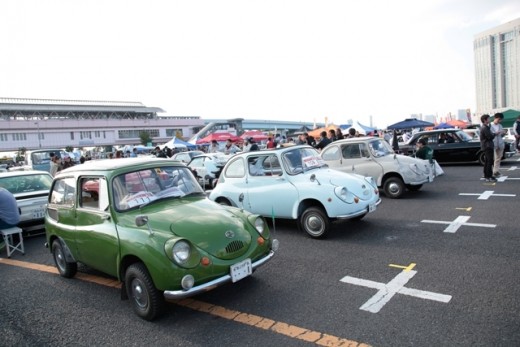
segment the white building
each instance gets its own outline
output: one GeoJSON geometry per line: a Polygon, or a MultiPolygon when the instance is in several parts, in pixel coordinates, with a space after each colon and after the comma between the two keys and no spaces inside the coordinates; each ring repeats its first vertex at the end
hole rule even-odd
{"type": "Polygon", "coordinates": [[[520,18],[513,21],[509,22],[476,35],[474,41],[475,70],[476,88],[476,112],[478,116],[486,113],[491,114],[509,109],[520,109],[520,18]]]}
{"type": "Polygon", "coordinates": [[[16,151],[24,146],[27,150],[39,148],[63,148],[70,146],[75,148],[89,146],[107,146],[111,145],[120,146],[137,144],[141,142],[139,135],[143,131],[149,134],[154,144],[162,144],[178,135],[186,139],[190,137],[204,126],[204,121],[198,117],[171,117],[157,115],[164,112],[160,107],[147,107],[139,102],[87,101],[55,100],[0,98],[0,151],[16,151]]]}

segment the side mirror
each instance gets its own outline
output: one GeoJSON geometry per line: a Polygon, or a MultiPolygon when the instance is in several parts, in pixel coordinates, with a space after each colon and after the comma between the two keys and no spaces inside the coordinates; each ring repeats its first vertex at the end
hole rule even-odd
{"type": "Polygon", "coordinates": [[[144,215],[138,215],[137,217],[136,215],[135,222],[136,226],[140,227],[146,225],[148,222],[148,217],[144,215]]]}

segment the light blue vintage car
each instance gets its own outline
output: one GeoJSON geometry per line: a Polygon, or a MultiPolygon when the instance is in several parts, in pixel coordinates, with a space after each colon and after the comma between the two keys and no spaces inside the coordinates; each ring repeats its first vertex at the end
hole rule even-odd
{"type": "Polygon", "coordinates": [[[300,228],[313,238],[323,238],[329,230],[331,219],[360,219],[369,213],[373,212],[381,201],[375,181],[370,177],[365,177],[355,174],[349,174],[330,169],[320,157],[318,151],[309,146],[293,146],[277,149],[240,153],[229,159],[214,190],[210,194],[210,199],[222,204],[242,207],[250,212],[269,217],[297,220],[300,228]]]}

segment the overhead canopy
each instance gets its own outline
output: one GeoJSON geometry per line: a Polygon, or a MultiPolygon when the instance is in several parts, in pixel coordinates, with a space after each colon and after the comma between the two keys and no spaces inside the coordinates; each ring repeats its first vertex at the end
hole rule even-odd
{"type": "Polygon", "coordinates": [[[520,110],[516,110],[510,109],[501,113],[505,116],[501,124],[505,128],[513,127],[515,122],[518,118],[520,115],[520,110]]]}
{"type": "Polygon", "coordinates": [[[267,140],[268,138],[268,136],[258,130],[250,130],[252,131],[247,131],[243,133],[240,137],[243,139],[249,138],[253,138],[254,141],[260,141],[267,140]]]}
{"type": "Polygon", "coordinates": [[[243,140],[239,137],[227,132],[215,132],[197,141],[197,144],[201,144],[208,143],[212,142],[214,140],[218,142],[221,142],[226,141],[229,139],[234,142],[237,141],[241,141],[243,140]]]}
{"type": "Polygon", "coordinates": [[[408,118],[403,121],[393,124],[387,127],[389,129],[397,129],[395,130],[403,129],[422,128],[430,126],[434,126],[434,124],[430,122],[419,120],[415,118],[408,118]]]}
{"type": "Polygon", "coordinates": [[[166,145],[167,146],[170,148],[181,148],[196,149],[196,145],[186,142],[176,137],[175,137],[169,141],[161,146],[163,149],[166,145]]]}
{"type": "Polygon", "coordinates": [[[453,126],[447,123],[443,122],[444,123],[440,123],[433,127],[433,129],[442,129],[453,128],[453,126]]]}
{"type": "Polygon", "coordinates": [[[319,137],[321,132],[323,131],[327,132],[331,129],[337,130],[335,129],[339,128],[339,126],[332,124],[325,127],[319,128],[308,132],[308,135],[312,136],[316,138],[319,137]]]}
{"type": "Polygon", "coordinates": [[[360,134],[366,135],[368,134],[372,134],[377,131],[377,130],[378,129],[363,125],[357,121],[356,121],[352,124],[342,125],[341,128],[343,129],[354,128],[360,134]]]}
{"type": "Polygon", "coordinates": [[[448,120],[450,121],[445,122],[453,127],[457,127],[463,129],[467,127],[468,125],[468,123],[464,121],[460,120],[448,120]]]}

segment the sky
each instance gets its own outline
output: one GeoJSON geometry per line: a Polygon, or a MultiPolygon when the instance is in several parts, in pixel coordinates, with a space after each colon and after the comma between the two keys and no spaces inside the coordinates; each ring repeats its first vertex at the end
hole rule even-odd
{"type": "Polygon", "coordinates": [[[229,118],[261,119],[345,124],[351,120],[382,128],[416,114],[441,116],[468,108],[475,113],[475,90],[473,41],[476,34],[520,17],[520,0],[340,0],[257,0],[191,0],[187,1],[167,0],[88,0],[1,0],[0,8],[0,97],[40,99],[118,101],[138,101],[149,107],[160,107],[170,116],[198,116],[204,119],[229,118]]]}

